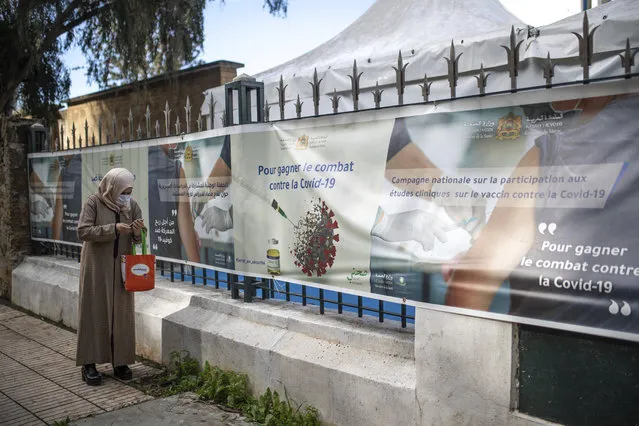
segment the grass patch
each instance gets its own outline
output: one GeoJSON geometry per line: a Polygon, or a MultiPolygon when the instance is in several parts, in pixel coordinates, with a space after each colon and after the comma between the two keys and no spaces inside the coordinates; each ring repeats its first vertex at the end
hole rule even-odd
{"type": "Polygon", "coordinates": [[[303,404],[296,404],[286,393],[282,396],[269,388],[261,395],[256,398],[252,396],[247,375],[223,370],[206,362],[203,367],[185,351],[172,353],[168,370],[158,376],[142,379],[136,387],[155,397],[164,397],[186,392],[195,392],[201,400],[221,405],[232,409],[245,416],[249,421],[268,426],[317,426],[321,425],[318,411],[314,407],[303,404]]]}

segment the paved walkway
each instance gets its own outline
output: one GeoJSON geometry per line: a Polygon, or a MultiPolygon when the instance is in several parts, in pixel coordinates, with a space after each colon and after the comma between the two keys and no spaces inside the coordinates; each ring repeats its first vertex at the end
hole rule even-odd
{"type": "MultiPolygon", "coordinates": [[[[10,426],[52,424],[67,418],[74,419],[107,412],[153,399],[136,389],[111,377],[112,371],[110,365],[101,365],[97,367],[105,377],[103,386],[89,387],[81,379],[80,368],[75,366],[76,335],[73,333],[4,305],[0,305],[0,425],[12,425],[10,426]]],[[[158,370],[136,362],[131,368],[136,378],[157,374],[158,370]]]]}
{"type": "Polygon", "coordinates": [[[200,402],[195,394],[187,393],[166,398],[153,400],[119,410],[79,420],[74,426],[98,426],[107,425],[130,426],[158,426],[191,425],[226,426],[252,426],[238,414],[225,411],[213,405],[200,402]]]}

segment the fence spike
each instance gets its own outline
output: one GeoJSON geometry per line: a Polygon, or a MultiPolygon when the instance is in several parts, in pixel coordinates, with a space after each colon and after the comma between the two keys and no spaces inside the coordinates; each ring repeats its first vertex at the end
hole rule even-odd
{"type": "Polygon", "coordinates": [[[554,76],[554,72],[555,66],[552,61],[550,55],[550,53],[548,52],[546,61],[543,65],[543,77],[545,78],[546,82],[546,87],[549,88],[552,86],[552,80],[554,76]]]}
{"type": "Polygon", "coordinates": [[[278,93],[278,101],[280,112],[280,119],[284,120],[285,116],[285,112],[284,108],[286,100],[285,99],[285,95],[286,89],[289,85],[284,85],[283,77],[281,74],[279,83],[279,87],[275,87],[278,93]]]}
{"type": "Polygon", "coordinates": [[[341,96],[338,96],[335,88],[333,94],[331,97],[332,107],[333,109],[333,113],[336,114],[338,113],[339,105],[339,101],[341,98],[341,96]]]}
{"type": "Polygon", "coordinates": [[[98,144],[101,145],[102,145],[102,119],[101,114],[98,119],[98,144]]]}
{"type": "Polygon", "coordinates": [[[375,91],[373,93],[375,108],[379,110],[381,102],[382,96],[382,94],[384,90],[380,90],[379,87],[378,81],[376,81],[375,91]]]}
{"type": "Polygon", "coordinates": [[[626,47],[623,55],[621,54],[617,55],[621,58],[621,65],[624,69],[625,73],[625,78],[627,79],[631,78],[631,68],[635,65],[634,56],[638,53],[639,49],[634,49],[634,53],[630,46],[630,41],[627,37],[626,43],[626,47]]]}
{"type": "Polygon", "coordinates": [[[422,91],[422,95],[424,100],[424,102],[428,102],[429,100],[430,91],[432,83],[428,81],[428,79],[427,74],[424,74],[424,77],[423,84],[419,85],[422,91]]]}
{"type": "MultiPolygon", "coordinates": [[[[81,150],[82,142],[82,137],[83,136],[79,135],[78,140],[79,146],[81,150]]],[[[74,147],[75,149],[75,146],[74,147]]]]}
{"type": "Polygon", "coordinates": [[[95,141],[96,141],[95,137],[95,133],[92,133],[92,139],[91,137],[92,142],[92,146],[95,146],[95,141]]]}
{"type": "Polygon", "coordinates": [[[359,107],[360,79],[364,72],[359,72],[358,69],[356,60],[354,60],[353,67],[352,75],[348,75],[351,81],[351,89],[353,101],[353,106],[355,111],[358,111],[359,107]]]}
{"type": "Polygon", "coordinates": [[[487,84],[487,80],[490,75],[490,73],[485,74],[483,67],[483,63],[481,63],[479,75],[477,76],[473,76],[476,78],[478,87],[479,89],[480,95],[485,95],[485,89],[487,84]]]}
{"type": "Polygon", "coordinates": [[[155,129],[157,138],[161,137],[160,130],[160,125],[159,120],[156,120],[155,129]]]}
{"type": "Polygon", "coordinates": [[[189,96],[187,96],[186,103],[185,108],[184,106],[185,111],[186,127],[186,133],[191,133],[191,123],[190,125],[191,119],[191,105],[189,96]]]}
{"type": "Polygon", "coordinates": [[[227,126],[226,117],[226,110],[224,110],[221,118],[221,122],[223,127],[225,127],[227,126]]]}
{"type": "Polygon", "coordinates": [[[455,48],[454,44],[454,40],[451,40],[451,45],[448,59],[447,57],[443,58],[447,61],[448,67],[448,78],[451,94],[451,98],[456,98],[456,88],[459,75],[458,70],[459,64],[459,60],[463,53],[456,56],[455,48]]]}
{"type": "Polygon", "coordinates": [[[117,120],[115,112],[114,111],[112,118],[112,134],[113,138],[112,142],[114,143],[117,143],[117,120]]]}
{"type": "MultiPolygon", "coordinates": [[[[84,130],[85,128],[85,142],[87,145],[88,147],[89,138],[89,134],[88,130],[89,128],[87,119],[85,119],[84,130]]],[[[82,144],[80,144],[80,149],[82,146],[82,144]]]]}
{"type": "Polygon", "coordinates": [[[76,149],[76,128],[74,122],[72,124],[72,131],[71,129],[72,135],[73,149],[76,149]]]}
{"type": "Polygon", "coordinates": [[[217,103],[214,99],[212,94],[210,94],[209,97],[209,125],[208,130],[214,129],[215,125],[214,122],[215,112],[215,108],[217,103]]]}
{"type": "Polygon", "coordinates": [[[299,93],[297,96],[297,100],[295,104],[296,114],[298,119],[301,118],[302,108],[304,102],[302,102],[301,103],[299,93]]]}
{"type": "Polygon", "coordinates": [[[402,54],[400,49],[398,56],[398,60],[397,67],[393,67],[396,73],[396,86],[398,94],[398,104],[403,106],[403,100],[406,82],[406,69],[409,63],[403,64],[402,54]]]}
{"type": "Polygon", "coordinates": [[[198,132],[201,132],[202,130],[202,123],[203,125],[202,119],[202,115],[201,112],[198,116],[197,123],[198,128],[198,132]]]}
{"type": "Polygon", "coordinates": [[[129,140],[133,140],[134,138],[133,128],[134,128],[133,120],[133,116],[131,108],[130,107],[129,116],[128,114],[129,128],[129,140]]]}
{"type": "Polygon", "coordinates": [[[317,68],[314,68],[313,82],[308,82],[312,87],[313,98],[314,108],[314,115],[317,116],[319,115],[320,92],[320,86],[323,79],[318,79],[317,68]]]}
{"type": "Polygon", "coordinates": [[[61,124],[60,129],[60,138],[61,144],[64,144],[64,126],[65,125],[61,124]]]}
{"type": "Polygon", "coordinates": [[[180,119],[179,115],[177,115],[175,125],[176,135],[179,135],[181,132],[181,128],[180,119]]]}
{"type": "Polygon", "coordinates": [[[270,112],[271,106],[267,103],[269,102],[265,101],[264,110],[264,118],[265,122],[269,122],[270,120],[270,112]]]}
{"type": "Polygon", "coordinates": [[[138,140],[140,140],[142,139],[142,135],[143,131],[141,127],[141,124],[139,124],[137,130],[137,136],[138,140]]]}
{"type": "Polygon", "coordinates": [[[165,134],[166,136],[170,136],[170,116],[171,110],[169,107],[168,101],[167,99],[165,106],[164,114],[165,118],[165,134]]]}
{"type": "Polygon", "coordinates": [[[511,81],[511,91],[517,91],[517,80],[519,65],[520,57],[519,53],[519,49],[524,40],[522,40],[517,43],[516,38],[514,26],[511,26],[510,43],[510,47],[502,45],[500,46],[505,49],[507,53],[508,64],[509,74],[511,81]]]}
{"type": "Polygon", "coordinates": [[[66,149],[69,149],[70,147],[70,142],[68,136],[67,138],[66,149]]]}
{"type": "Polygon", "coordinates": [[[583,76],[584,84],[589,84],[589,68],[592,64],[592,61],[594,49],[594,35],[599,26],[595,26],[590,32],[589,27],[589,22],[587,12],[584,11],[583,26],[583,34],[579,34],[575,32],[570,32],[577,37],[579,44],[579,57],[581,65],[583,69],[583,76]]]}
{"type": "Polygon", "coordinates": [[[118,140],[118,129],[117,125],[118,121],[114,111],[113,116],[113,117],[111,120],[111,125],[113,128],[112,130],[113,132],[111,143],[116,143],[118,140]]]}
{"type": "Polygon", "coordinates": [[[121,128],[121,135],[120,142],[122,142],[126,141],[126,134],[124,125],[122,123],[121,128]]]}
{"type": "Polygon", "coordinates": [[[152,137],[151,136],[150,123],[150,118],[151,116],[150,107],[148,103],[146,107],[145,117],[145,121],[146,135],[147,139],[152,137]]]}

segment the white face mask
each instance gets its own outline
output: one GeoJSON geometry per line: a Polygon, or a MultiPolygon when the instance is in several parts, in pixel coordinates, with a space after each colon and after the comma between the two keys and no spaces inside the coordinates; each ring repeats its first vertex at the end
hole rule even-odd
{"type": "Polygon", "coordinates": [[[123,194],[121,194],[118,199],[118,204],[122,205],[120,206],[129,207],[130,205],[131,195],[123,194]]]}

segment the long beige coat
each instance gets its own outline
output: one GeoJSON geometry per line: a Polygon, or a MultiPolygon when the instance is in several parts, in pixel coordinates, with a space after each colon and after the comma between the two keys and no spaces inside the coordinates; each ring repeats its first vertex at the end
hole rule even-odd
{"type": "MultiPolygon", "coordinates": [[[[133,364],[135,360],[134,294],[125,290],[122,284],[120,255],[131,254],[133,235],[116,235],[116,213],[105,205],[95,193],[87,199],[80,216],[78,227],[78,237],[84,242],[81,254],[80,275],[80,295],[78,340],[76,360],[77,365],[111,363],[116,366],[133,364]]],[[[132,199],[129,211],[120,213],[120,222],[129,224],[143,216],[137,203],[132,199]]]]}

